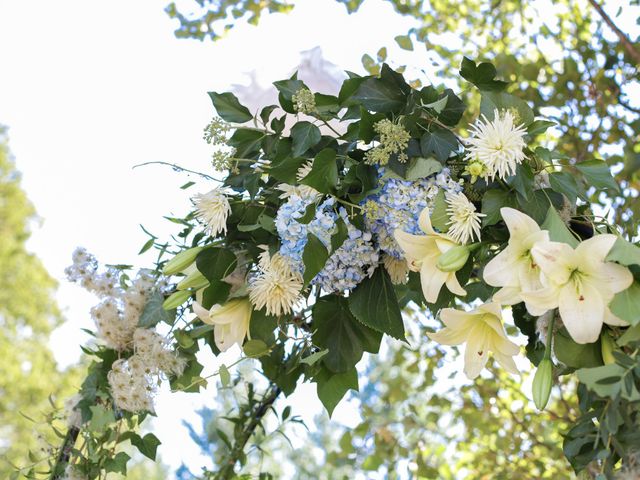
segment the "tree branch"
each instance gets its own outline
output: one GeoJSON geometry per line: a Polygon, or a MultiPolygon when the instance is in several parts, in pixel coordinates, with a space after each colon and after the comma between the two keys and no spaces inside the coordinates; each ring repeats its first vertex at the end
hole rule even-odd
{"type": "Polygon", "coordinates": [[[51,480],[58,480],[63,478],[70,460],[72,451],[80,431],[78,427],[70,427],[68,430],[61,447],[55,464],[51,471],[51,480]]]}
{"type": "Polygon", "coordinates": [[[613,31],[619,38],[627,53],[637,65],[640,65],[640,53],[624,32],[621,31],[598,3],[594,0],[588,0],[589,2],[602,18],[604,21],[613,31]]]}

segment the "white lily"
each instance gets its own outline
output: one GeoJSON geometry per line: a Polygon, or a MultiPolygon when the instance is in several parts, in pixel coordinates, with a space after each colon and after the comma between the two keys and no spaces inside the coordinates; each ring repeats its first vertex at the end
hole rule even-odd
{"type": "Polygon", "coordinates": [[[601,234],[580,243],[575,249],[564,243],[546,241],[537,243],[531,250],[531,255],[543,274],[541,278],[544,288],[533,292],[522,292],[522,297],[530,308],[530,314],[540,315],[553,308],[559,308],[559,312],[564,324],[574,341],[581,344],[596,342],[604,323],[615,325],[626,325],[626,323],[611,312],[608,306],[615,294],[628,288],[634,280],[628,268],[604,260],[618,237],[610,234],[601,234]]]}
{"type": "Polygon", "coordinates": [[[469,312],[448,308],[442,310],[441,317],[446,327],[438,332],[427,334],[430,338],[444,345],[459,345],[466,342],[464,359],[465,363],[464,372],[469,379],[475,379],[487,363],[490,350],[500,365],[511,373],[517,374],[518,370],[512,357],[520,352],[520,347],[508,339],[502,323],[502,313],[501,306],[496,303],[486,303],[469,312]]]}
{"type": "Polygon", "coordinates": [[[497,255],[485,266],[483,274],[484,281],[489,285],[502,288],[494,294],[493,300],[504,305],[513,305],[522,301],[521,292],[527,292],[541,289],[540,270],[530,253],[533,246],[538,242],[550,240],[547,230],[542,230],[534,220],[525,214],[512,208],[503,207],[500,211],[509,231],[510,235],[507,247],[497,255]]]}
{"type": "Polygon", "coordinates": [[[439,257],[450,249],[459,245],[449,236],[435,232],[431,226],[428,207],[421,212],[419,219],[419,226],[426,235],[413,235],[396,228],[394,235],[397,242],[404,252],[409,268],[414,271],[419,271],[421,276],[421,285],[426,302],[435,303],[444,283],[452,293],[462,296],[467,294],[456,278],[455,271],[442,271],[437,265],[439,257]]]}
{"type": "Polygon", "coordinates": [[[222,351],[226,351],[235,344],[242,346],[245,337],[248,333],[252,309],[251,304],[248,298],[244,297],[230,300],[223,305],[215,304],[209,311],[196,302],[193,303],[193,311],[203,322],[210,325],[214,325],[214,338],[216,346],[222,351]]]}

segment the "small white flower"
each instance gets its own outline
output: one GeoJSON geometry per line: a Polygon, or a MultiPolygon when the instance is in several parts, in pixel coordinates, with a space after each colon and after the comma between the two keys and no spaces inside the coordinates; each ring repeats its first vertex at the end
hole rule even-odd
{"type": "MultiPolygon", "coordinates": [[[[301,184],[299,185],[291,185],[282,183],[275,188],[283,192],[279,198],[286,199],[294,195],[296,195],[303,199],[314,199],[320,194],[317,190],[310,186],[301,184]]],[[[300,182],[311,172],[313,165],[313,159],[304,164],[297,170],[296,177],[297,181],[300,182]]]]}
{"type": "Polygon", "coordinates": [[[472,204],[462,192],[457,193],[447,192],[445,197],[447,205],[447,212],[450,218],[448,224],[450,227],[447,234],[461,244],[465,244],[472,240],[474,236],[480,241],[481,218],[486,214],[477,213],[475,205],[472,204]]]}
{"type": "Polygon", "coordinates": [[[259,310],[266,307],[266,314],[278,316],[290,313],[295,305],[300,301],[300,295],[303,285],[302,275],[292,269],[291,262],[288,258],[278,253],[271,256],[267,250],[260,255],[259,271],[248,286],[250,299],[255,308],[259,310]]]}
{"type": "Polygon", "coordinates": [[[227,231],[226,222],[231,209],[228,199],[222,190],[218,189],[214,189],[209,192],[204,194],[198,194],[193,197],[193,201],[196,208],[196,217],[206,225],[209,235],[214,236],[227,231]]]}
{"type": "Polygon", "coordinates": [[[466,142],[471,145],[467,148],[468,152],[465,158],[469,161],[478,161],[484,164],[487,168],[484,178],[503,178],[515,174],[516,166],[526,158],[523,150],[525,146],[524,137],[526,129],[523,125],[515,126],[515,119],[513,114],[507,110],[499,111],[495,109],[494,118],[491,122],[483,115],[471,128],[471,136],[466,142]]]}

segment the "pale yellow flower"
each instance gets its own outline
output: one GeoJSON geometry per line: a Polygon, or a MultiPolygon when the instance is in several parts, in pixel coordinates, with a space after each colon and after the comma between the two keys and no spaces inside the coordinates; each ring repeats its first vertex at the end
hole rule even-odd
{"type": "Polygon", "coordinates": [[[409,268],[414,271],[419,271],[421,276],[421,284],[425,299],[430,303],[435,303],[444,283],[453,294],[464,296],[466,292],[459,283],[454,271],[442,271],[437,265],[439,257],[450,249],[458,245],[451,237],[435,232],[432,227],[429,214],[429,209],[425,208],[419,216],[419,226],[426,235],[415,235],[407,233],[399,229],[395,230],[394,237],[404,252],[409,268]]]}
{"type": "Polygon", "coordinates": [[[391,282],[395,285],[407,284],[408,280],[409,267],[405,259],[398,259],[390,255],[385,254],[383,257],[383,263],[386,270],[390,277],[391,282]]]}
{"type": "Polygon", "coordinates": [[[252,311],[251,304],[247,298],[243,297],[230,300],[223,305],[213,305],[209,311],[203,307],[197,302],[193,302],[193,312],[205,323],[214,326],[214,338],[216,346],[222,351],[226,351],[235,344],[242,346],[244,340],[248,333],[252,311]]]}
{"type": "Polygon", "coordinates": [[[515,209],[503,207],[500,211],[510,233],[510,237],[506,248],[492,259],[484,268],[483,279],[489,285],[496,287],[502,287],[493,297],[493,301],[506,305],[513,305],[522,301],[521,292],[528,292],[541,289],[540,270],[531,255],[531,249],[537,242],[549,240],[549,235],[547,231],[541,230],[537,223],[527,215],[515,209]]]}
{"type": "Polygon", "coordinates": [[[301,301],[301,292],[303,285],[303,279],[301,274],[293,270],[290,259],[277,253],[270,257],[267,249],[261,254],[258,267],[259,271],[248,285],[250,300],[257,310],[265,308],[268,315],[278,316],[291,313],[295,305],[301,301]]]}
{"type": "Polygon", "coordinates": [[[475,379],[487,363],[490,350],[500,365],[511,373],[517,374],[518,370],[512,357],[520,352],[520,347],[508,339],[502,323],[502,314],[500,305],[496,303],[486,303],[469,312],[448,308],[441,310],[441,318],[446,327],[437,332],[428,334],[430,338],[444,345],[459,345],[466,342],[464,359],[465,363],[464,372],[469,379],[475,379]]]}
{"type": "Polygon", "coordinates": [[[208,234],[214,237],[220,233],[226,233],[227,229],[226,222],[231,209],[228,199],[221,189],[214,189],[209,192],[204,194],[198,194],[193,197],[193,201],[196,208],[196,218],[206,225],[208,234]]]}
{"type": "Polygon", "coordinates": [[[594,342],[598,339],[603,323],[614,325],[627,325],[624,321],[614,315],[608,306],[616,293],[626,290],[633,281],[633,276],[628,268],[604,260],[618,237],[610,234],[601,234],[580,243],[575,249],[565,243],[545,241],[536,243],[531,250],[531,255],[543,274],[541,278],[543,286],[540,290],[520,293],[527,304],[531,314],[540,315],[551,309],[558,308],[563,322],[574,341],[581,344],[594,342]]]}

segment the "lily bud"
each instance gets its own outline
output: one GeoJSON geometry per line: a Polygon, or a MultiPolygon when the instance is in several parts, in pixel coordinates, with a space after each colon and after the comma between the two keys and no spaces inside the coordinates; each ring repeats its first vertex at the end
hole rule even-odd
{"type": "Polygon", "coordinates": [[[205,247],[195,247],[190,249],[185,250],[179,253],[175,256],[164,266],[163,271],[164,275],[172,275],[182,271],[191,265],[195,260],[197,256],[205,247]]]}
{"type": "Polygon", "coordinates": [[[171,310],[176,308],[186,302],[188,298],[192,295],[192,292],[187,290],[180,291],[176,291],[165,300],[162,305],[164,310],[171,310]]]}
{"type": "Polygon", "coordinates": [[[607,331],[603,331],[601,337],[601,351],[603,360],[605,365],[611,364],[615,363],[615,359],[612,352],[616,349],[616,346],[613,339],[607,331]]]}
{"type": "Polygon", "coordinates": [[[444,272],[454,272],[459,270],[464,266],[468,259],[470,254],[470,250],[467,246],[462,245],[456,246],[448,250],[439,257],[437,263],[437,268],[444,272]]]}
{"type": "Polygon", "coordinates": [[[209,282],[200,271],[195,268],[180,282],[176,285],[178,290],[185,290],[190,288],[199,289],[208,286],[209,282]]]}
{"type": "Polygon", "coordinates": [[[543,410],[547,405],[550,395],[552,384],[553,383],[552,372],[553,364],[549,358],[544,358],[539,364],[532,383],[532,392],[535,405],[539,410],[543,410]]]}

